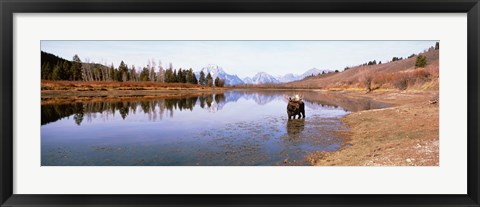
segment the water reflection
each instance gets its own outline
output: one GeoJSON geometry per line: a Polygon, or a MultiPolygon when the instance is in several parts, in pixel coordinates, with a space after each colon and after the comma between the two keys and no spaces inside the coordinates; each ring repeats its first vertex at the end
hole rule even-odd
{"type": "Polygon", "coordinates": [[[303,131],[305,127],[305,119],[289,119],[287,122],[287,126],[286,128],[288,135],[290,138],[294,139],[298,138],[303,131]]]}
{"type": "Polygon", "coordinates": [[[49,104],[55,101],[44,99],[41,106],[42,166],[68,166],[103,165],[112,166],[153,165],[157,166],[228,165],[305,165],[303,158],[307,153],[315,151],[333,151],[339,149],[342,138],[336,135],[344,124],[337,119],[352,111],[382,107],[383,105],[367,99],[355,99],[344,97],[340,94],[334,94],[304,91],[281,91],[267,90],[263,91],[240,90],[221,93],[179,94],[162,94],[162,97],[124,97],[116,99],[105,98],[101,101],[86,101],[79,103],[49,104]],[[307,118],[288,120],[286,109],[287,103],[285,96],[292,96],[299,93],[304,97],[307,118]]]}
{"type": "MultiPolygon", "coordinates": [[[[109,116],[114,116],[117,111],[123,119],[127,118],[129,114],[142,112],[149,115],[149,119],[153,121],[161,120],[166,116],[173,117],[176,110],[181,111],[187,110],[192,111],[196,106],[211,112],[215,112],[221,110],[228,102],[236,102],[241,98],[248,100],[252,100],[259,105],[266,105],[275,100],[282,100],[288,102],[283,99],[283,95],[297,93],[299,92],[277,92],[268,91],[264,92],[252,91],[230,91],[225,93],[194,95],[180,98],[162,98],[145,100],[140,97],[136,100],[132,101],[102,102],[93,102],[66,104],[45,104],[41,106],[41,124],[44,125],[73,115],[74,122],[80,126],[86,116],[88,121],[93,119],[96,113],[101,113],[107,120],[109,116]]],[[[313,97],[306,93],[299,93],[305,96],[304,100],[306,107],[310,109],[329,108],[329,107],[337,109],[339,105],[343,105],[341,109],[346,112],[351,111],[366,110],[385,107],[383,103],[374,102],[369,99],[349,99],[334,97],[323,97],[317,94],[313,97]]]]}

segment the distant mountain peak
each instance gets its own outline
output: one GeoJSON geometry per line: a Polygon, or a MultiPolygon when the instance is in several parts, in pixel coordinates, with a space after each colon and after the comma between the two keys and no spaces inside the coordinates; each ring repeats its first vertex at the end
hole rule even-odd
{"type": "Polygon", "coordinates": [[[218,77],[221,79],[225,80],[225,84],[228,85],[232,85],[243,84],[244,82],[236,75],[229,74],[224,71],[223,68],[217,65],[213,64],[208,64],[207,66],[202,68],[199,72],[195,73],[197,77],[198,80],[199,78],[200,71],[203,71],[206,77],[209,74],[209,72],[214,80],[218,77]]]}
{"type": "Polygon", "coordinates": [[[265,72],[259,72],[252,78],[250,78],[248,77],[243,80],[251,80],[251,84],[255,84],[270,83],[279,83],[278,79],[277,79],[271,75],[265,72]]]}
{"type": "Polygon", "coordinates": [[[301,74],[297,75],[290,73],[288,73],[282,76],[279,76],[277,77],[280,82],[290,82],[299,80],[303,79],[308,76],[315,75],[313,76],[320,74],[324,72],[329,72],[332,70],[324,70],[318,69],[314,67],[308,70],[301,74]]]}

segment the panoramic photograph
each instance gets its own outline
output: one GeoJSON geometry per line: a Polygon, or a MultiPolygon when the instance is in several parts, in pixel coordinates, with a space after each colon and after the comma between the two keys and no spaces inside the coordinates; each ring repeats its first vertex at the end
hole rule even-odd
{"type": "Polygon", "coordinates": [[[195,41],[133,40],[129,41],[43,40],[41,46],[41,158],[41,166],[439,166],[439,60],[440,42],[435,40],[401,41],[326,41],[319,40],[299,41],[291,40],[273,41],[265,40],[195,41]]]}

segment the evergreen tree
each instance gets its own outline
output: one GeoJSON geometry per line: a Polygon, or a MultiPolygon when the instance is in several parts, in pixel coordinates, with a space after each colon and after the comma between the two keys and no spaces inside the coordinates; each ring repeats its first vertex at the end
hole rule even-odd
{"type": "Polygon", "coordinates": [[[42,65],[41,70],[41,78],[44,80],[49,80],[51,79],[51,75],[52,71],[50,64],[48,62],[44,62],[42,65]]]}
{"type": "Polygon", "coordinates": [[[184,83],[185,83],[184,74],[185,72],[180,68],[178,71],[177,75],[178,79],[177,82],[184,83]]]}
{"type": "Polygon", "coordinates": [[[220,78],[218,77],[216,77],[214,81],[215,86],[218,87],[219,87],[220,78]]]}
{"type": "Polygon", "coordinates": [[[186,75],[185,76],[185,82],[188,83],[192,83],[193,81],[193,77],[191,76],[195,76],[194,75],[191,70],[185,70],[186,75]]]}
{"type": "Polygon", "coordinates": [[[176,82],[174,83],[178,82],[178,79],[177,70],[175,69],[173,73],[172,80],[172,82],[176,82]]]}
{"type": "Polygon", "coordinates": [[[212,87],[213,85],[213,79],[210,73],[209,72],[206,78],[206,82],[209,87],[212,87]]]}
{"type": "Polygon", "coordinates": [[[426,56],[420,55],[418,56],[417,57],[415,65],[416,68],[421,67],[425,67],[427,64],[427,60],[426,56]]]}
{"type": "Polygon", "coordinates": [[[172,69],[168,68],[170,69],[166,69],[165,74],[165,82],[167,83],[171,83],[173,78],[173,74],[172,69]]]}
{"type": "Polygon", "coordinates": [[[67,61],[66,60],[62,62],[64,63],[62,64],[60,70],[61,68],[61,80],[69,80],[69,71],[70,67],[67,61]]]}
{"type": "Polygon", "coordinates": [[[435,46],[435,50],[439,50],[439,42],[436,42],[435,46]]]}
{"type": "Polygon", "coordinates": [[[148,68],[144,67],[141,73],[140,74],[140,81],[148,81],[149,72],[148,68]]]}
{"type": "Polygon", "coordinates": [[[116,80],[126,82],[128,79],[128,68],[126,64],[125,64],[123,60],[122,60],[119,66],[118,71],[118,79],[116,80]]]}
{"type": "Polygon", "coordinates": [[[60,65],[58,62],[54,67],[52,73],[52,80],[61,80],[61,72],[60,65]]]}
{"type": "Polygon", "coordinates": [[[192,74],[192,82],[190,83],[194,84],[198,84],[198,81],[195,74],[192,72],[193,76],[192,74]]]}
{"type": "Polygon", "coordinates": [[[109,70],[109,75],[110,81],[116,80],[115,79],[115,70],[113,64],[112,64],[109,70]]]}
{"type": "Polygon", "coordinates": [[[190,72],[187,70],[183,70],[182,74],[181,79],[183,83],[187,83],[187,74],[190,72]]]}
{"type": "Polygon", "coordinates": [[[81,61],[78,55],[76,53],[72,59],[72,65],[70,69],[71,75],[71,79],[74,80],[81,80],[81,70],[82,66],[81,61]]]}
{"type": "Polygon", "coordinates": [[[199,81],[198,81],[200,85],[206,85],[206,81],[205,74],[202,70],[200,73],[199,81]]]}

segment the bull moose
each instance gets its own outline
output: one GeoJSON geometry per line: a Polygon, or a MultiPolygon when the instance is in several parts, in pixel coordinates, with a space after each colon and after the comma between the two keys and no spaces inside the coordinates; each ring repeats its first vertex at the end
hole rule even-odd
{"type": "Polygon", "coordinates": [[[288,99],[287,112],[289,120],[290,119],[293,117],[294,120],[298,114],[298,118],[305,118],[305,105],[301,98],[297,95],[292,99],[290,96],[288,99]]]}

